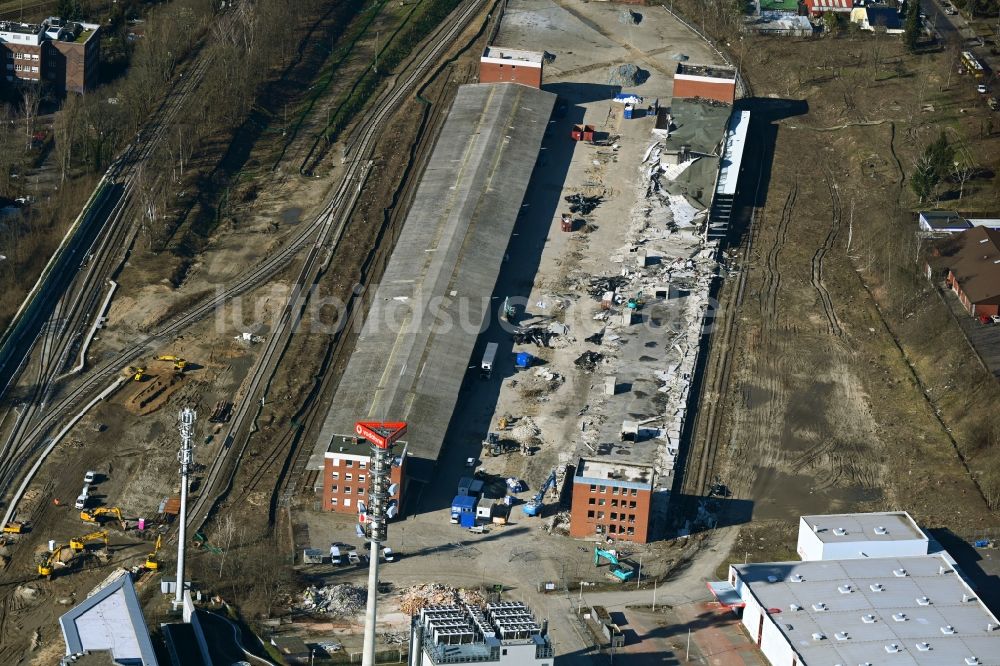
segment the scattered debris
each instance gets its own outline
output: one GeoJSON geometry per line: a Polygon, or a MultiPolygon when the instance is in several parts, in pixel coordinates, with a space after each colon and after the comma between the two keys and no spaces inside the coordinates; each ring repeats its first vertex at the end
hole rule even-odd
{"type": "Polygon", "coordinates": [[[604,335],[606,329],[602,328],[601,330],[594,334],[585,338],[584,341],[592,344],[599,345],[602,343],[604,335]]]}
{"type": "Polygon", "coordinates": [[[633,86],[640,85],[646,81],[649,77],[649,72],[640,68],[633,64],[630,63],[614,67],[609,71],[608,85],[625,86],[633,86]]]}
{"type": "Polygon", "coordinates": [[[579,356],[573,363],[587,372],[593,372],[597,367],[604,360],[604,356],[600,353],[588,350],[579,356]]]}
{"type": "Polygon", "coordinates": [[[433,584],[420,584],[404,589],[400,595],[400,607],[401,611],[411,616],[419,614],[423,608],[433,605],[452,605],[460,602],[477,607],[485,607],[486,600],[483,594],[478,590],[469,590],[451,587],[435,583],[433,584]]]}
{"type": "Polygon", "coordinates": [[[623,276],[613,276],[609,277],[601,276],[591,277],[587,292],[588,294],[597,300],[601,300],[607,292],[616,292],[629,283],[628,278],[623,276]]]}
{"type": "Polygon", "coordinates": [[[569,209],[571,213],[576,214],[587,215],[593,211],[603,200],[603,196],[588,196],[578,193],[565,196],[565,201],[570,204],[569,209]]]}
{"type": "Polygon", "coordinates": [[[536,326],[520,328],[515,330],[512,337],[515,344],[521,345],[528,344],[533,344],[540,347],[548,347],[553,334],[548,327],[536,326]]]}
{"type": "Polygon", "coordinates": [[[312,586],[308,587],[302,594],[300,603],[296,604],[296,608],[303,611],[326,614],[335,617],[346,617],[356,614],[365,606],[367,599],[367,590],[347,583],[319,588],[312,586]]]}

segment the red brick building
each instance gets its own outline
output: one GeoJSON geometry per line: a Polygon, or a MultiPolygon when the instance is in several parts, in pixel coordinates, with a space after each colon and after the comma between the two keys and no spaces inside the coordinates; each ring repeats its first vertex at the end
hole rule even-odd
{"type": "MultiPolygon", "coordinates": [[[[368,469],[370,461],[370,445],[365,441],[359,442],[353,438],[337,437],[326,452],[322,474],[322,509],[343,513],[358,514],[358,501],[367,502],[370,485],[368,469]]],[[[406,451],[404,446],[402,452],[396,457],[390,475],[391,482],[399,485],[397,491],[392,497],[397,501],[398,515],[402,515],[402,498],[404,494],[406,482],[406,451]]]]}
{"type": "Polygon", "coordinates": [[[542,53],[505,48],[494,46],[488,46],[484,51],[480,61],[480,83],[516,83],[540,89],[542,83],[544,58],[542,53]]]}
{"type": "Polygon", "coordinates": [[[40,24],[0,22],[0,57],[4,64],[5,79],[7,83],[21,82],[48,83],[58,90],[81,93],[95,86],[99,76],[100,50],[100,25],[63,21],[57,18],[50,18],[40,24]]]}
{"type": "Polygon", "coordinates": [[[945,281],[948,287],[953,290],[967,311],[973,316],[984,317],[1000,314],[1000,231],[977,226],[942,241],[935,248],[942,258],[933,262],[943,268],[946,276],[945,281]]]}
{"type": "Polygon", "coordinates": [[[736,93],[736,72],[734,68],[728,66],[712,65],[701,65],[678,63],[674,78],[673,98],[697,98],[714,100],[733,105],[736,93]]]}
{"type": "Polygon", "coordinates": [[[810,16],[817,17],[829,12],[843,14],[850,16],[854,7],[854,0],[804,0],[808,12],[810,16]]]}
{"type": "Polygon", "coordinates": [[[570,523],[570,536],[577,538],[607,538],[612,540],[645,543],[649,540],[651,505],[655,474],[652,466],[590,459],[581,459],[576,469],[573,481],[570,523]]]}

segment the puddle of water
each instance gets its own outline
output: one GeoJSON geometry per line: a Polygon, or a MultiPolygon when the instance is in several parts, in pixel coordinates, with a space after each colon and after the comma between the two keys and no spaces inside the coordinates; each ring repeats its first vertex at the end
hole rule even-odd
{"type": "Polygon", "coordinates": [[[291,207],[284,210],[280,213],[280,218],[282,225],[294,225],[300,222],[302,217],[303,209],[299,207],[291,207]]]}

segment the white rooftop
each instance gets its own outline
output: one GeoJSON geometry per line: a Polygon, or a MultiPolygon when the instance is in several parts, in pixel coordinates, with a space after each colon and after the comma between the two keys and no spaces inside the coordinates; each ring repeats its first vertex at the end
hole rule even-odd
{"type": "Polygon", "coordinates": [[[822,542],[829,543],[880,541],[927,540],[926,536],[907,512],[897,512],[858,513],[803,516],[801,520],[805,522],[822,542]]]}
{"type": "Polygon", "coordinates": [[[773,620],[793,649],[800,655],[802,664],[822,666],[867,664],[932,665],[936,666],[969,664],[1000,665],[1000,622],[982,603],[944,557],[937,556],[751,564],[733,566],[742,581],[773,620]]]}
{"type": "Polygon", "coordinates": [[[583,458],[580,461],[576,476],[594,479],[607,480],[619,482],[628,482],[652,486],[653,482],[653,468],[648,465],[642,465],[612,461],[604,461],[583,458]]]}
{"type": "Polygon", "coordinates": [[[486,58],[521,61],[534,63],[538,64],[542,63],[544,53],[531,51],[494,46],[487,46],[482,57],[486,58]]]}

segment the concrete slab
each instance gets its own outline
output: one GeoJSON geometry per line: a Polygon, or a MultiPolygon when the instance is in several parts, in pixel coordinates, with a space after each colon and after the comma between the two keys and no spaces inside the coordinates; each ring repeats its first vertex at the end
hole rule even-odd
{"type": "Polygon", "coordinates": [[[428,481],[442,446],[475,341],[488,317],[493,290],[555,100],[554,94],[514,84],[462,85],[434,149],[348,365],[341,380],[309,462],[310,469],[322,468],[324,453],[336,435],[352,435],[355,420],[401,420],[409,423],[406,441],[411,459],[410,474],[415,481],[428,481]]]}

